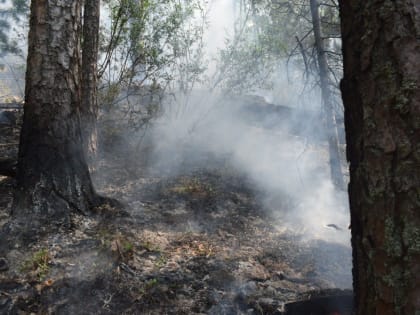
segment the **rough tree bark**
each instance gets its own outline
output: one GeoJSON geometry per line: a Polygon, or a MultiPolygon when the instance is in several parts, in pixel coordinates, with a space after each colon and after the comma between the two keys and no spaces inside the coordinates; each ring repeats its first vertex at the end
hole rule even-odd
{"type": "Polygon", "coordinates": [[[353,273],[357,315],[371,314],[386,315],[395,314],[420,315],[420,86],[420,4],[418,0],[379,1],[375,0],[340,0],[340,11],[342,23],[344,66],[344,78],[341,85],[345,109],[345,119],[347,139],[347,153],[350,164],[350,181],[349,190],[354,268],[353,273]]]}
{"type": "Polygon", "coordinates": [[[93,188],[86,161],[83,148],[80,117],[80,74],[79,70],[80,52],[81,1],[33,0],[31,4],[31,12],[27,66],[24,116],[19,149],[17,179],[17,188],[14,198],[13,213],[14,221],[26,225],[22,230],[28,229],[33,230],[68,224],[71,211],[87,213],[92,206],[96,204],[98,198],[93,188]]]}
{"type": "Polygon", "coordinates": [[[84,9],[83,25],[82,58],[82,73],[81,96],[82,105],[81,110],[83,137],[85,151],[88,161],[92,162],[93,158],[96,154],[97,150],[97,130],[96,125],[98,112],[97,99],[97,64],[98,48],[99,34],[100,12],[100,0],[85,0],[84,9]]]}
{"type": "Polygon", "coordinates": [[[327,135],[329,150],[329,162],[332,181],[337,189],[344,190],[345,188],[341,166],[338,142],[337,126],[334,111],[334,102],[331,93],[331,82],[330,82],[328,65],[326,53],[322,36],[319,9],[319,5],[317,0],[310,0],[310,5],[312,18],[312,22],[316,48],[321,90],[322,99],[325,123],[325,127],[327,135]]]}

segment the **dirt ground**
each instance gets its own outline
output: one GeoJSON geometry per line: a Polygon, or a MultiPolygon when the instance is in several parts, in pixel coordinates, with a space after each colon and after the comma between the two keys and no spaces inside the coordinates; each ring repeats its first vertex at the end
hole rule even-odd
{"type": "MultiPolygon", "coordinates": [[[[174,175],[141,168],[132,169],[125,167],[122,158],[103,159],[93,176],[101,194],[126,202],[128,206],[125,215],[104,207],[93,217],[74,216],[71,230],[52,234],[27,248],[16,247],[7,253],[4,270],[0,272],[0,314],[283,314],[285,304],[306,297],[327,292],[342,293],[338,288],[347,288],[351,280],[351,255],[348,247],[319,240],[306,240],[292,230],[282,227],[282,222],[263,206],[260,191],[256,190],[246,176],[236,169],[227,159],[209,163],[204,168],[189,165],[174,175]]],[[[0,179],[0,226],[8,221],[13,185],[12,179],[4,177],[0,179]]]]}

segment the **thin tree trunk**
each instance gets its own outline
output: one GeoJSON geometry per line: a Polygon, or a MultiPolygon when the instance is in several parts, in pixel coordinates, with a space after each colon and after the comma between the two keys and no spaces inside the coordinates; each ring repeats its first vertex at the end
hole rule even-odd
{"type": "Polygon", "coordinates": [[[327,135],[329,150],[329,162],[332,181],[337,189],[342,190],[345,188],[341,166],[338,142],[337,128],[334,111],[334,105],[333,98],[331,94],[331,83],[329,77],[329,73],[326,53],[322,37],[319,10],[319,5],[317,0],[310,0],[310,5],[312,17],[313,30],[314,34],[317,53],[322,98],[326,131],[327,135]]]}
{"type": "Polygon", "coordinates": [[[99,33],[100,11],[100,0],[85,0],[84,8],[83,29],[82,62],[81,106],[81,110],[83,137],[85,151],[89,162],[92,162],[97,152],[97,129],[96,127],[98,111],[97,96],[97,63],[98,49],[99,33]]]}
{"type": "Polygon", "coordinates": [[[14,197],[13,214],[16,222],[24,225],[21,231],[30,234],[41,227],[49,228],[53,225],[68,225],[70,221],[70,212],[75,211],[86,214],[97,199],[90,177],[83,149],[80,118],[79,54],[80,50],[80,1],[32,0],[26,80],[24,115],[18,156],[17,189],[14,197]]]}
{"type": "Polygon", "coordinates": [[[340,9],[342,28],[344,67],[344,77],[341,86],[345,110],[345,119],[347,143],[347,155],[350,162],[350,177],[349,192],[351,215],[354,289],[358,315],[376,314],[381,315],[420,315],[420,70],[420,5],[418,0],[377,1],[373,0],[340,0],[340,9]]]}

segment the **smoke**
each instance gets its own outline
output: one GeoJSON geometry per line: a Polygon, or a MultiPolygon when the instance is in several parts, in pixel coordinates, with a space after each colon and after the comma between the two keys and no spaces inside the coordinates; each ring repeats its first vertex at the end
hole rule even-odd
{"type": "MultiPolygon", "coordinates": [[[[229,160],[231,164],[250,178],[258,191],[263,192],[263,201],[265,208],[279,218],[282,226],[306,236],[345,244],[349,244],[347,198],[345,193],[335,191],[330,179],[328,163],[328,148],[326,142],[320,141],[312,134],[318,130],[322,134],[321,121],[304,121],[297,109],[292,110],[292,115],[286,118],[271,112],[260,113],[261,118],[254,117],[247,106],[248,98],[229,98],[207,92],[201,91],[193,93],[190,97],[189,106],[177,115],[166,115],[156,122],[150,134],[151,140],[154,144],[153,161],[152,167],[162,169],[167,173],[176,175],[193,166],[203,167],[209,164],[207,156],[229,160]],[[292,130],[307,130],[307,134],[295,135],[292,130]]],[[[264,111],[264,106],[255,103],[256,110],[264,111]]],[[[249,97],[253,100],[263,102],[262,99],[249,97]]]]}
{"type": "Polygon", "coordinates": [[[215,58],[217,54],[218,50],[224,48],[225,40],[228,37],[232,35],[232,31],[234,26],[234,8],[233,1],[219,0],[212,0],[209,4],[209,13],[208,18],[209,22],[209,26],[205,35],[204,40],[206,44],[206,51],[209,57],[215,58]]]}
{"type": "MultiPolygon", "coordinates": [[[[218,161],[228,161],[230,165],[246,175],[261,198],[262,212],[268,212],[277,219],[272,221],[280,231],[286,231],[302,237],[306,240],[319,240],[326,243],[338,243],[348,248],[348,259],[351,254],[350,250],[349,213],[346,193],[335,190],[331,180],[329,166],[328,145],[324,135],[320,94],[315,90],[305,91],[306,83],[302,71],[283,60],[272,77],[273,83],[273,90],[259,90],[252,95],[232,97],[216,90],[210,91],[204,89],[202,84],[189,95],[172,93],[164,105],[164,114],[153,123],[142,142],[145,147],[153,148],[149,158],[149,170],[174,176],[188,172],[195,168],[204,168],[218,161]]],[[[207,56],[214,56],[218,48],[223,48],[224,39],[233,27],[233,8],[228,1],[212,1],[210,17],[210,28],[205,37],[207,49],[207,56]]],[[[211,65],[209,71],[211,75],[215,68],[211,65]]],[[[321,260],[318,267],[323,266],[321,260]]],[[[142,155],[147,153],[140,150],[142,155]]]]}
{"type": "MultiPolygon", "coordinates": [[[[226,159],[253,181],[257,190],[263,192],[265,210],[272,212],[282,224],[279,228],[285,228],[313,239],[320,239],[349,245],[349,213],[346,193],[336,191],[331,181],[328,160],[328,149],[324,134],[319,90],[304,91],[309,82],[305,82],[302,70],[285,61],[280,62],[272,78],[274,87],[270,90],[259,90],[253,94],[260,96],[230,97],[214,91],[196,90],[186,97],[181,94],[167,102],[167,111],[154,125],[148,136],[154,147],[151,166],[171,174],[178,174],[193,165],[198,167],[208,165],[210,156],[219,159],[226,159]]],[[[235,9],[232,1],[214,0],[210,2],[209,21],[209,28],[204,37],[207,56],[214,57],[218,49],[222,49],[226,38],[233,34],[235,9]]],[[[215,70],[210,66],[209,73],[215,70]]]]}

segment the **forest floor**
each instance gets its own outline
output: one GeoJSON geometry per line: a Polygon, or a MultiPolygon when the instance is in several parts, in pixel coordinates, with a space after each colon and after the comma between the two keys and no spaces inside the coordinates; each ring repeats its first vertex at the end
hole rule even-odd
{"type": "MultiPolygon", "coordinates": [[[[71,229],[51,234],[28,246],[15,246],[0,259],[0,314],[254,314],[347,315],[344,310],[339,311],[334,305],[319,305],[309,311],[294,311],[284,306],[290,302],[325,296],[351,296],[351,292],[340,289],[351,287],[351,252],[348,246],[319,239],[308,239],[302,235],[300,227],[287,225],[277,213],[290,211],[291,206],[286,195],[280,204],[282,209],[271,210],[264,201],[264,192],[255,187],[255,183],[227,157],[213,157],[204,153],[199,163],[182,162],[176,172],[152,167],[141,161],[128,161],[127,154],[111,154],[100,160],[93,176],[98,191],[103,195],[117,199],[128,205],[123,216],[119,210],[104,206],[91,216],[73,215],[71,229]]],[[[0,177],[0,228],[9,221],[14,183],[10,177],[0,177]]],[[[8,136],[8,143],[18,141],[17,129],[8,136]]],[[[16,146],[10,150],[3,155],[16,156],[16,146]]]]}
{"type": "MultiPolygon", "coordinates": [[[[266,211],[260,201],[262,192],[255,191],[248,179],[225,160],[209,163],[204,167],[196,168],[189,166],[175,174],[154,174],[153,170],[125,169],[121,160],[103,160],[94,180],[99,183],[98,189],[102,194],[127,202],[127,216],[112,216],[112,209],[102,209],[104,214],[88,217],[74,216],[72,230],[52,234],[27,248],[16,247],[7,254],[8,269],[0,273],[0,314],[283,314],[284,304],[327,289],[342,288],[350,282],[351,260],[348,247],[323,241],[309,241],[284,228],[278,218],[266,211]]],[[[13,181],[3,176],[0,180],[0,226],[9,219],[13,181]]]]}

